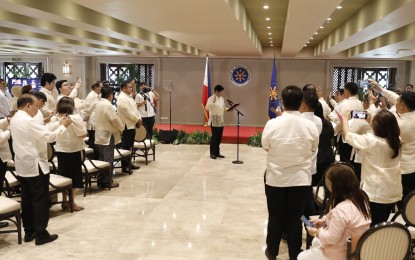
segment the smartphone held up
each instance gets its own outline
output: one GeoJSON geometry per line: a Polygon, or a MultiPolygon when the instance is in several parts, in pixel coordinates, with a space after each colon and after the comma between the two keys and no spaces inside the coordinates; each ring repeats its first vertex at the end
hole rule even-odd
{"type": "Polygon", "coordinates": [[[368,118],[368,114],[367,111],[358,111],[354,110],[352,111],[351,112],[351,118],[360,119],[366,119],[368,118]]]}

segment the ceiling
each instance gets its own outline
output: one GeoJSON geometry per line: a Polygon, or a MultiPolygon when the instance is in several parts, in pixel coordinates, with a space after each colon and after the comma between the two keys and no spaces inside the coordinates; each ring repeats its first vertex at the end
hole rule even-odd
{"type": "Polygon", "coordinates": [[[242,0],[60,0],[0,0],[0,55],[33,54],[51,55],[55,54],[66,55],[76,54],[92,56],[98,55],[155,56],[179,56],[198,57],[202,56],[241,57],[331,58],[350,58],[415,59],[415,0],[242,0]],[[268,5],[269,9],[264,9],[264,5],[268,5]]]}

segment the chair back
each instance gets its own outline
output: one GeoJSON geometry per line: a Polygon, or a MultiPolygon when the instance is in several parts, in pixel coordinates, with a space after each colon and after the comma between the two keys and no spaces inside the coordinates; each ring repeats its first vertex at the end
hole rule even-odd
{"type": "Polygon", "coordinates": [[[54,158],[55,154],[55,151],[52,143],[48,143],[47,146],[47,157],[49,162],[52,162],[54,158]]]}
{"type": "Polygon", "coordinates": [[[415,190],[414,190],[405,197],[403,204],[402,216],[406,224],[409,226],[415,227],[415,190]]]}
{"type": "Polygon", "coordinates": [[[356,260],[389,260],[394,259],[399,260],[406,259],[409,255],[411,243],[411,237],[407,228],[401,224],[393,222],[384,222],[373,227],[366,231],[361,237],[357,243],[354,255],[356,260]]]}
{"type": "Polygon", "coordinates": [[[139,142],[143,142],[146,138],[147,134],[147,131],[144,125],[139,126],[141,127],[136,128],[135,139],[135,141],[139,142]]]}

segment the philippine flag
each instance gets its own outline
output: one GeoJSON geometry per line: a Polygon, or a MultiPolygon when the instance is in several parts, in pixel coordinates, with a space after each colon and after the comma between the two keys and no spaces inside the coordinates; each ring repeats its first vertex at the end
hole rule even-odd
{"type": "Polygon", "coordinates": [[[206,62],[204,78],[202,89],[202,103],[201,103],[203,111],[204,111],[205,119],[205,123],[207,123],[209,118],[209,116],[208,112],[205,108],[207,101],[211,94],[210,83],[210,75],[209,66],[208,57],[206,57],[206,62]]]}

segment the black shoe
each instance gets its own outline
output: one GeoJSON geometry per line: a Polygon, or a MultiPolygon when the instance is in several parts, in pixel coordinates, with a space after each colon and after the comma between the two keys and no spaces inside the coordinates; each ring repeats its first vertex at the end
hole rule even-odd
{"type": "Polygon", "coordinates": [[[7,222],[0,222],[0,228],[4,228],[10,225],[9,224],[8,222],[7,222]]]}
{"type": "Polygon", "coordinates": [[[139,166],[132,164],[131,165],[131,169],[135,170],[140,169],[140,166],[139,166]]]}
{"type": "Polygon", "coordinates": [[[34,239],[36,238],[36,232],[25,232],[24,241],[25,242],[30,242],[34,239]]]}
{"type": "MultiPolygon", "coordinates": [[[[122,173],[129,174],[130,174],[130,169],[128,168],[122,168],[122,173]]],[[[132,172],[132,171],[131,170],[131,172],[132,172]]]]}
{"type": "Polygon", "coordinates": [[[41,245],[43,244],[52,242],[59,238],[57,234],[50,235],[46,230],[40,234],[38,234],[35,240],[35,245],[41,245]]]}
{"type": "Polygon", "coordinates": [[[215,157],[220,158],[225,158],[225,156],[221,154],[219,154],[215,157]]]}
{"type": "Polygon", "coordinates": [[[119,187],[119,183],[115,182],[111,182],[113,183],[103,183],[99,185],[99,188],[103,189],[106,188],[115,188],[119,187]]]}
{"type": "Polygon", "coordinates": [[[267,259],[272,260],[276,260],[276,256],[274,256],[267,250],[269,249],[265,249],[265,254],[267,258],[267,259]]]}
{"type": "Polygon", "coordinates": [[[210,155],[210,158],[212,159],[216,159],[218,158],[214,155],[210,155]]]}

